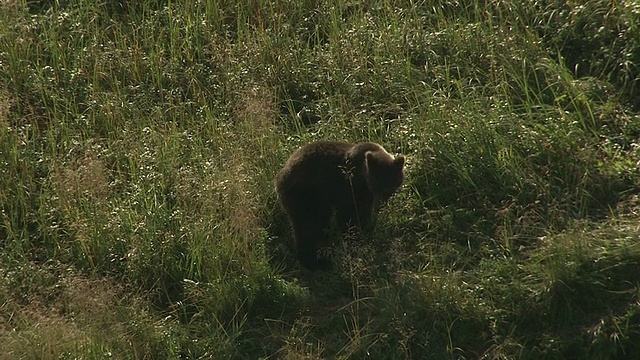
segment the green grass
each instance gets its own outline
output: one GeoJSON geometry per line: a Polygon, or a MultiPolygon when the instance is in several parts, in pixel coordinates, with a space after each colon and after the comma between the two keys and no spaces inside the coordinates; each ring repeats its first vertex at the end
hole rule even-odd
{"type": "Polygon", "coordinates": [[[41,359],[165,358],[404,359],[619,359],[640,357],[640,226],[639,213],[640,115],[640,6],[633,1],[525,2],[471,0],[455,2],[411,1],[112,1],[94,2],[13,0],[0,4],[0,358],[41,359]],[[290,231],[273,189],[273,178],[293,149],[319,139],[374,141],[408,157],[406,185],[379,214],[375,233],[364,243],[337,242],[335,250],[336,271],[312,274],[300,268],[292,253],[290,231]]]}

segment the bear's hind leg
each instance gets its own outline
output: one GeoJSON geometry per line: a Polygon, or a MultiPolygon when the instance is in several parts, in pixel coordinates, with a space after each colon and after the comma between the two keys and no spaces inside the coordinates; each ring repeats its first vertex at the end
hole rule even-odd
{"type": "Polygon", "coordinates": [[[297,246],[297,256],[298,260],[302,266],[312,271],[317,270],[325,270],[329,269],[331,263],[329,258],[318,253],[319,247],[310,243],[306,243],[302,246],[297,246]]]}
{"type": "Polygon", "coordinates": [[[331,213],[331,207],[327,205],[319,203],[314,206],[309,202],[306,207],[301,207],[292,212],[291,220],[293,228],[293,232],[298,259],[303,266],[311,270],[319,269],[324,270],[330,268],[331,260],[325,255],[317,253],[323,246],[327,245],[327,231],[330,225],[331,213]]]}

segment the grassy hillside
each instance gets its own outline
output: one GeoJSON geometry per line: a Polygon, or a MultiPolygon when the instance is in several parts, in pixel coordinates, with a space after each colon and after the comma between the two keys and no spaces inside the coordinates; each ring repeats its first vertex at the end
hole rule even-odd
{"type": "Polygon", "coordinates": [[[640,5],[635,1],[344,1],[340,0],[38,1],[12,0],[0,2],[0,346],[0,359],[197,359],[201,358],[340,359],[615,359],[640,358],[640,69],[640,5]],[[293,149],[319,139],[372,140],[408,157],[406,185],[379,214],[375,233],[364,243],[338,242],[335,251],[336,271],[312,274],[299,268],[292,253],[290,229],[274,195],[273,178],[293,149]]]}

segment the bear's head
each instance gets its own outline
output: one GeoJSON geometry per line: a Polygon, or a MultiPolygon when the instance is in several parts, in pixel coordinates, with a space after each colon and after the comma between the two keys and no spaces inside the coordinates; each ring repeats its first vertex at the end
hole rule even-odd
{"type": "Polygon", "coordinates": [[[395,157],[388,153],[383,149],[376,151],[368,151],[365,153],[366,173],[367,184],[369,188],[379,201],[384,202],[388,200],[393,194],[401,186],[404,179],[404,171],[405,157],[400,155],[395,157]]]}

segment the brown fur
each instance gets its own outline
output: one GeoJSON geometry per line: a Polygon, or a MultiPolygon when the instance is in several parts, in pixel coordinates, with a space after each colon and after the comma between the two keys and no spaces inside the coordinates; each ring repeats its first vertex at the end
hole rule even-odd
{"type": "Polygon", "coordinates": [[[345,233],[352,227],[362,230],[371,225],[372,216],[382,203],[389,199],[401,185],[404,177],[403,170],[405,160],[403,156],[394,157],[385,151],[383,147],[374,143],[361,143],[355,144],[333,141],[321,141],[304,146],[293,153],[277,176],[276,189],[281,203],[292,225],[298,259],[303,266],[312,269],[329,267],[330,261],[325,257],[318,257],[318,249],[327,244],[326,233],[334,211],[340,232],[345,233]]]}

